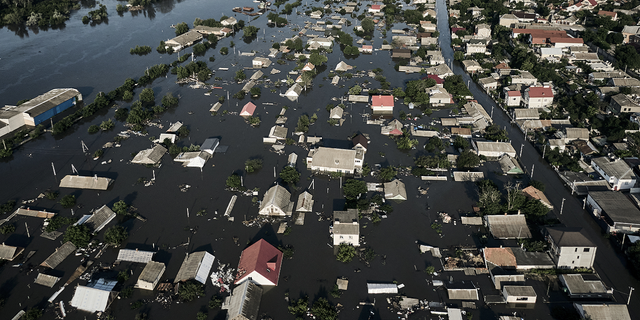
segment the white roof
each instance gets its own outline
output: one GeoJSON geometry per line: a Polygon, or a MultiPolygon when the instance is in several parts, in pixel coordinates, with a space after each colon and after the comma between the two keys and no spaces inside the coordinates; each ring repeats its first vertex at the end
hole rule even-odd
{"type": "Polygon", "coordinates": [[[396,284],[376,283],[367,283],[368,294],[396,294],[398,293],[398,289],[396,284]]]}
{"type": "Polygon", "coordinates": [[[86,286],[78,286],[71,302],[72,306],[84,311],[87,311],[92,313],[98,311],[103,312],[106,310],[111,292],[117,283],[117,281],[103,279],[99,279],[98,281],[91,283],[86,286]]]}

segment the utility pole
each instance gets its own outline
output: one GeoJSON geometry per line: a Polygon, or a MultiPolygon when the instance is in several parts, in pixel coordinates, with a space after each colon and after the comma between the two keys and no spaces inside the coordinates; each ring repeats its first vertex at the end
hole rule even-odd
{"type": "Polygon", "coordinates": [[[631,298],[632,293],[634,289],[633,287],[630,287],[629,297],[628,298],[627,305],[629,305],[631,298]]]}
{"type": "Polygon", "coordinates": [[[28,237],[30,238],[29,228],[28,227],[27,222],[25,222],[25,226],[27,233],[28,237]]]}
{"type": "Polygon", "coordinates": [[[544,159],[546,151],[546,145],[545,143],[543,150],[543,154],[542,158],[544,159]]]}
{"type": "Polygon", "coordinates": [[[521,159],[523,150],[524,145],[524,144],[525,143],[521,144],[520,154],[519,156],[521,159]]]}
{"type": "Polygon", "coordinates": [[[57,177],[56,172],[53,162],[51,164],[53,171],[54,177],[58,178],[57,177]]]}
{"type": "Polygon", "coordinates": [[[533,179],[534,172],[535,166],[535,164],[533,164],[532,167],[531,175],[531,179],[533,179]]]}
{"type": "Polygon", "coordinates": [[[564,199],[563,197],[560,211],[560,215],[562,215],[564,203],[565,201],[565,197],[564,199]]]}

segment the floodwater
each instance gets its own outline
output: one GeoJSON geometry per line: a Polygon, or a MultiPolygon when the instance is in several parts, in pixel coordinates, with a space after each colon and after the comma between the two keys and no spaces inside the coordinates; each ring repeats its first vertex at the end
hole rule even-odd
{"type": "MultiPolygon", "coordinates": [[[[106,149],[103,158],[96,162],[82,152],[81,143],[85,143],[92,153],[125,128],[119,122],[114,130],[93,135],[87,134],[87,127],[114,116],[113,108],[78,124],[62,139],[46,135],[15,151],[12,159],[1,164],[0,201],[32,199],[49,189],[76,195],[79,205],[74,208],[74,215],[87,214],[90,209],[121,200],[133,205],[148,221],[130,220],[124,223],[130,234],[125,247],[159,251],[153,259],[168,264],[162,280],[173,280],[187,252],[206,250],[214,254],[219,262],[236,267],[241,251],[250,243],[263,237],[273,244],[292,244],[296,250],[293,259],[284,261],[279,286],[265,290],[260,312],[276,319],[289,318],[285,293],[292,299],[307,295],[311,301],[326,296],[333,303],[343,305],[341,319],[367,319],[373,309],[375,319],[396,318],[383,298],[366,295],[366,282],[396,282],[407,285],[402,291],[409,296],[434,301],[447,301],[446,292],[428,285],[431,277],[420,271],[430,264],[440,268],[440,261],[419,253],[416,241],[436,246],[476,245],[479,229],[450,224],[443,226],[444,237],[439,237],[430,227],[440,211],[446,211],[454,218],[470,210],[477,196],[472,184],[445,182],[424,183],[413,177],[403,177],[410,200],[393,205],[394,211],[378,225],[363,220],[361,231],[367,245],[378,254],[369,267],[359,261],[345,264],[336,261],[329,246],[329,221],[308,213],[304,226],[294,226],[290,235],[275,235],[279,223],[259,227],[246,227],[240,222],[256,217],[258,209],[248,197],[240,196],[231,214],[236,222],[230,222],[221,217],[233,193],[224,190],[225,180],[233,172],[242,173],[245,187],[260,189],[260,198],[275,181],[274,170],[280,171],[287,163],[287,155],[294,151],[299,157],[297,167],[302,173],[300,183],[289,188],[294,198],[309,187],[313,178],[303,164],[308,151],[299,146],[286,146],[286,155],[277,155],[262,143],[281,108],[287,105],[288,129],[292,132],[300,115],[318,113],[318,122],[310,127],[309,135],[324,136],[324,146],[351,147],[348,137],[357,132],[369,134],[371,138],[365,161],[370,165],[411,166],[414,156],[425,153],[422,148],[408,153],[398,151],[393,140],[380,134],[380,127],[365,124],[362,115],[369,112],[364,104],[348,104],[345,124],[340,127],[329,126],[326,105],[339,103],[330,99],[345,94],[350,86],[367,80],[377,87],[377,82],[371,78],[340,79],[340,87],[333,87],[326,75],[342,60],[357,67],[354,71],[382,68],[387,79],[395,87],[420,76],[396,73],[388,52],[381,51],[346,60],[336,44],[328,56],[327,69],[316,75],[313,88],[305,92],[297,103],[278,96],[286,88],[263,87],[260,99],[229,100],[219,111],[238,112],[247,101],[254,101],[263,124],[254,129],[236,115],[211,116],[208,110],[220,95],[236,93],[243,85],[230,84],[237,69],[251,65],[251,57],[240,56],[239,52],[255,50],[264,57],[273,43],[294,35],[291,28],[309,19],[292,14],[288,28],[268,28],[265,15],[250,23],[261,28],[258,38],[247,45],[238,35],[222,40],[202,58],[224,81],[217,81],[223,88],[206,97],[204,91],[176,85],[173,75],[152,83],[157,100],[168,91],[180,96],[180,105],[159,118],[165,129],[170,122],[183,121],[192,132],[177,143],[181,146],[199,144],[208,137],[219,137],[229,148],[225,154],[216,154],[202,170],[182,167],[165,156],[161,168],[154,169],[127,163],[135,152],[151,146],[150,136],[157,136],[164,131],[151,126],[147,137],[132,136],[118,148],[106,149]],[[114,186],[106,192],[58,189],[59,178],[71,173],[72,164],[82,174],[115,178],[114,186]],[[349,290],[338,300],[328,295],[337,277],[349,277],[349,290]],[[243,173],[243,161],[255,157],[264,159],[264,169],[252,174],[243,173]],[[218,53],[220,47],[228,46],[234,40],[236,53],[222,56],[218,53]],[[148,187],[135,183],[141,178],[150,179],[155,173],[156,183],[148,187]],[[373,307],[357,308],[360,301],[376,302],[373,307]],[[419,195],[418,186],[429,188],[428,195],[419,195]],[[178,185],[189,184],[189,191],[181,192],[178,185]],[[197,217],[195,212],[207,209],[207,216],[197,217]],[[213,64],[208,59],[212,54],[217,58],[213,64]],[[229,71],[218,71],[217,67],[228,67],[229,71]],[[239,245],[234,245],[233,237],[239,237],[239,245]]],[[[188,0],[181,2],[160,2],[151,13],[118,16],[115,10],[116,1],[105,1],[111,15],[107,24],[83,25],[80,20],[89,8],[74,13],[64,29],[16,34],[7,28],[1,29],[0,69],[9,81],[0,87],[0,96],[5,104],[32,97],[55,87],[77,87],[89,103],[99,91],[109,92],[129,77],[138,78],[148,66],[177,60],[177,55],[160,55],[156,52],[141,57],[129,55],[128,49],[140,45],[156,46],[173,35],[172,24],[232,14],[231,6],[256,6],[247,0],[233,2],[188,0]]],[[[29,272],[30,268],[12,268],[9,262],[0,270],[0,294],[7,298],[0,319],[10,318],[21,309],[46,305],[46,300],[60,287],[46,288],[32,283],[38,272],[29,272]]],[[[136,290],[132,298],[116,300],[108,312],[119,318],[133,318],[137,312],[146,312],[151,319],[194,317],[218,290],[208,282],[205,297],[187,304],[172,304],[168,310],[157,303],[148,303],[142,309],[130,310],[129,303],[152,297],[136,290]]],[[[31,218],[14,219],[16,234],[1,237],[5,243],[38,251],[27,263],[38,266],[61,242],[39,238],[41,221],[31,218]]],[[[312,192],[316,210],[325,218],[344,207],[339,179],[315,178],[312,192]]],[[[437,1],[444,57],[452,60],[444,1],[437,1]]],[[[80,263],[81,257],[71,256],[52,273],[66,281],[80,263]]],[[[29,205],[68,216],[73,213],[50,200],[42,199],[29,205]]],[[[122,263],[115,271],[132,268],[134,273],[125,285],[133,285],[144,266],[122,263]]],[[[284,72],[268,77],[274,81],[284,79],[295,64],[289,61],[285,66],[271,65],[284,72]]],[[[117,250],[111,248],[97,261],[109,264],[116,259],[117,250]]],[[[57,298],[68,306],[76,281],[57,298]]],[[[459,272],[438,275],[436,279],[467,279],[459,272]]],[[[474,312],[477,319],[495,315],[494,311],[484,308],[474,312]]],[[[423,124],[448,113],[444,110],[415,122],[423,124]]],[[[76,311],[68,316],[72,319],[83,319],[88,314],[76,311]]],[[[489,281],[487,276],[478,276],[471,279],[485,285],[489,281]]],[[[376,48],[383,42],[377,29],[373,43],[376,48]]],[[[209,318],[221,319],[223,312],[211,311],[209,318]]],[[[50,307],[42,319],[54,319],[50,307]]],[[[535,312],[543,316],[549,312],[544,306],[535,312]]],[[[481,103],[489,102],[472,88],[481,103]]],[[[419,318],[429,317],[426,312],[420,312],[419,318]]],[[[237,15],[238,19],[248,20],[247,16],[237,15]]],[[[410,112],[402,106],[396,109],[410,112]]],[[[427,141],[419,138],[421,146],[427,141]]]]}

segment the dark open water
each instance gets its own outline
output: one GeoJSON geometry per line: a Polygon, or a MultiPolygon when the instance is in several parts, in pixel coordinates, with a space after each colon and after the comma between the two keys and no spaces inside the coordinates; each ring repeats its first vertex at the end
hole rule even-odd
{"type": "MultiPolygon", "coordinates": [[[[111,132],[87,135],[87,127],[113,116],[114,108],[78,125],[62,139],[45,136],[15,151],[11,160],[1,164],[0,201],[32,199],[47,189],[59,190],[50,165],[53,161],[59,178],[70,173],[72,164],[83,174],[96,174],[116,179],[113,187],[107,192],[60,190],[61,196],[75,194],[80,205],[74,209],[76,215],[85,214],[92,208],[122,200],[135,206],[148,221],[129,220],[125,224],[131,234],[125,247],[145,249],[161,248],[155,259],[168,264],[163,280],[174,278],[186,252],[205,250],[214,253],[218,261],[236,266],[242,249],[250,242],[264,238],[275,244],[292,244],[296,251],[293,259],[284,262],[279,286],[265,291],[260,310],[276,319],[289,319],[284,294],[288,292],[292,299],[307,294],[311,301],[323,296],[344,306],[340,319],[367,319],[370,311],[356,308],[359,301],[375,301],[375,319],[394,319],[398,316],[389,311],[383,297],[366,296],[366,282],[396,282],[407,285],[402,291],[409,296],[434,301],[445,301],[447,293],[426,284],[431,277],[420,271],[428,265],[440,266],[440,262],[427,255],[420,255],[415,240],[441,247],[478,244],[473,235],[478,229],[444,224],[444,237],[440,238],[430,227],[439,211],[446,211],[457,219],[459,211],[469,212],[476,197],[474,185],[449,182],[426,184],[413,177],[403,177],[410,201],[394,205],[394,212],[377,227],[365,221],[361,230],[367,244],[387,259],[376,258],[369,268],[359,262],[343,264],[336,261],[329,246],[329,221],[319,221],[315,214],[307,215],[305,226],[295,226],[289,236],[275,235],[278,223],[260,228],[243,226],[241,220],[257,216],[257,208],[248,197],[239,197],[233,210],[234,222],[214,218],[213,211],[224,212],[232,193],[224,190],[225,178],[233,172],[242,170],[245,159],[256,157],[264,158],[264,168],[256,174],[244,174],[245,187],[260,187],[260,198],[274,182],[273,167],[279,171],[287,162],[287,156],[274,154],[262,143],[282,106],[289,106],[287,127],[292,132],[300,115],[318,113],[318,122],[310,128],[309,134],[323,136],[327,146],[350,147],[348,137],[356,132],[371,134],[370,146],[365,159],[368,164],[411,166],[413,156],[425,152],[421,149],[407,153],[399,152],[391,139],[380,134],[379,127],[365,125],[360,114],[369,112],[363,104],[349,105],[344,127],[329,127],[325,106],[357,82],[368,81],[378,85],[372,78],[340,80],[341,89],[323,79],[341,59],[357,67],[356,71],[381,67],[393,87],[420,76],[395,73],[388,52],[379,51],[347,61],[335,44],[334,52],[328,56],[327,68],[314,79],[314,87],[293,103],[264,88],[262,97],[255,101],[262,125],[253,129],[239,117],[231,115],[213,117],[207,112],[220,90],[207,97],[203,91],[177,86],[172,75],[151,84],[157,98],[170,91],[181,97],[180,106],[159,118],[163,126],[180,119],[192,130],[189,138],[179,141],[180,145],[199,144],[208,137],[217,137],[230,148],[226,154],[216,154],[202,170],[182,167],[165,156],[162,167],[155,170],[156,182],[151,188],[135,184],[138,178],[152,178],[152,169],[127,163],[133,153],[152,145],[147,137],[132,137],[119,148],[107,149],[102,160],[113,160],[104,166],[81,153],[81,140],[93,152],[124,129],[120,122],[111,132]],[[328,293],[339,276],[350,277],[349,290],[339,299],[330,298],[328,293]],[[429,187],[429,196],[418,196],[417,186],[429,187]],[[194,213],[205,207],[210,214],[197,218],[194,213]],[[184,193],[177,187],[187,183],[192,187],[184,193]],[[240,246],[233,245],[233,236],[239,237],[240,246]],[[191,244],[174,248],[189,239],[191,244]],[[198,228],[193,235],[187,228],[198,228]],[[261,102],[278,103],[276,107],[261,102]],[[185,216],[188,207],[192,217],[185,216]]],[[[154,49],[160,41],[173,36],[172,24],[232,14],[231,6],[256,6],[250,1],[189,1],[177,3],[165,2],[155,6],[155,14],[117,15],[114,1],[106,1],[110,16],[109,22],[93,26],[81,24],[81,18],[89,8],[74,13],[63,30],[31,31],[19,37],[6,28],[0,30],[0,70],[7,80],[0,87],[0,99],[6,104],[32,97],[55,87],[77,87],[89,103],[99,91],[109,91],[118,86],[128,77],[138,78],[147,66],[174,61],[178,55],[159,55],[154,49]],[[150,45],[154,51],[143,57],[129,55],[128,50],[137,45],[150,45]]],[[[21,308],[43,305],[58,286],[51,289],[32,284],[37,274],[5,264],[0,271],[0,293],[6,296],[5,306],[0,313],[2,319],[10,318],[21,308]]],[[[293,35],[291,28],[265,28],[266,17],[261,17],[251,23],[262,28],[258,40],[246,45],[239,36],[223,40],[202,59],[213,69],[228,67],[230,71],[217,71],[215,76],[231,81],[238,67],[251,65],[251,58],[237,55],[220,56],[218,49],[234,41],[238,51],[256,50],[264,57],[272,43],[293,35]],[[216,56],[216,63],[207,62],[212,53],[216,56]]],[[[0,237],[7,243],[38,251],[29,262],[37,266],[61,243],[39,237],[40,221],[33,219],[16,219],[16,234],[0,237]],[[24,222],[28,223],[32,238],[27,237],[24,222]]],[[[316,178],[314,190],[315,210],[327,216],[344,206],[339,180],[316,178]]],[[[142,308],[153,319],[194,317],[217,290],[208,282],[207,296],[189,304],[174,304],[167,310],[154,302],[142,308]]],[[[286,146],[286,154],[296,151],[302,179],[296,188],[289,188],[295,197],[310,185],[310,175],[302,163],[307,151],[298,146],[286,146]]],[[[110,310],[119,319],[131,319],[138,310],[131,311],[128,303],[149,297],[136,289],[133,298],[114,302],[110,310]]],[[[65,282],[80,262],[80,257],[71,256],[53,272],[65,282]]],[[[70,215],[71,211],[43,198],[30,206],[70,215]]],[[[240,101],[233,99],[220,109],[237,113],[250,98],[240,101]]],[[[285,66],[271,65],[284,72],[269,79],[282,79],[296,65],[290,62],[285,66]]],[[[126,285],[133,284],[144,266],[122,264],[116,270],[132,266],[135,272],[126,285]]],[[[111,249],[98,260],[109,263],[116,259],[117,250],[111,249]]],[[[74,291],[68,287],[58,299],[68,304],[74,291]]],[[[477,320],[495,315],[490,309],[475,311],[477,320]]],[[[425,124],[448,113],[443,111],[417,121],[425,124]]],[[[464,278],[461,272],[437,276],[441,280],[464,278]]],[[[289,26],[301,25],[307,18],[293,15],[289,26]]],[[[78,312],[68,315],[72,320],[95,317],[78,312]]],[[[439,17],[447,19],[443,1],[438,1],[439,17]]],[[[479,276],[472,279],[487,287],[489,277],[479,276]]],[[[232,94],[242,87],[234,84],[222,86],[232,94]]],[[[157,137],[163,130],[150,126],[148,135],[157,137]]],[[[373,47],[381,46],[380,32],[376,30],[373,47]]],[[[43,319],[53,319],[53,314],[49,308],[43,319]]],[[[548,314],[548,307],[540,306],[540,315],[548,314]]],[[[440,21],[442,35],[449,28],[440,21]]],[[[444,49],[445,56],[451,59],[452,53],[444,49]]],[[[402,105],[394,112],[409,110],[402,105]]],[[[418,318],[429,316],[423,311],[418,318]]]]}

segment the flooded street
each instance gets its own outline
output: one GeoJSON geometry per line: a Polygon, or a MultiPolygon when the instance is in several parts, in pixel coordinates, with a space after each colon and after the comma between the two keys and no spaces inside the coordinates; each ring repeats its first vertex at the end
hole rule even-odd
{"type": "MultiPolygon", "coordinates": [[[[179,106],[166,112],[158,120],[165,128],[148,127],[148,136],[132,136],[118,148],[109,148],[98,162],[90,156],[125,128],[120,121],[113,130],[90,135],[87,128],[115,115],[113,107],[75,125],[62,137],[43,136],[14,151],[13,158],[1,163],[0,203],[33,199],[46,190],[60,191],[60,197],[73,193],[79,201],[72,213],[77,217],[103,205],[123,200],[134,206],[147,221],[132,219],[123,224],[130,233],[125,248],[157,251],[154,260],[168,265],[161,281],[173,280],[187,252],[206,250],[215,255],[217,262],[237,266],[242,249],[262,237],[274,245],[294,245],[294,259],[283,261],[279,286],[265,289],[259,312],[275,319],[290,319],[285,294],[294,299],[308,295],[310,302],[325,296],[335,305],[342,304],[341,319],[369,319],[371,309],[375,314],[372,319],[397,319],[382,296],[367,295],[366,282],[403,283],[406,296],[435,301],[447,300],[447,292],[428,283],[433,277],[422,271],[430,264],[442,270],[441,262],[427,254],[420,254],[416,241],[438,247],[477,246],[482,229],[456,224],[444,224],[442,238],[430,227],[442,210],[456,219],[471,209],[478,197],[473,183],[424,182],[413,176],[398,176],[405,182],[409,201],[392,204],[394,211],[378,225],[362,219],[360,233],[377,255],[369,266],[357,260],[348,264],[337,262],[328,243],[331,211],[345,209],[339,178],[313,177],[304,165],[308,150],[301,146],[287,145],[282,156],[271,151],[270,145],[262,144],[282,107],[288,106],[286,126],[292,133],[300,116],[318,114],[318,121],[309,128],[308,136],[324,136],[324,146],[351,148],[349,137],[358,132],[371,136],[364,163],[406,167],[413,166],[413,156],[424,154],[425,138],[419,138],[419,149],[401,153],[392,139],[380,133],[380,126],[366,125],[363,115],[371,112],[364,103],[348,103],[343,127],[329,126],[327,104],[340,104],[331,98],[344,96],[352,85],[369,81],[372,88],[380,85],[371,77],[342,78],[336,88],[328,75],[341,60],[356,67],[352,73],[380,68],[393,88],[401,85],[422,75],[397,73],[387,50],[347,60],[336,43],[324,69],[313,79],[313,88],[304,92],[297,103],[280,96],[287,87],[275,88],[273,82],[283,80],[296,65],[293,61],[263,69],[273,83],[264,83],[260,99],[227,100],[216,117],[208,111],[220,96],[232,95],[244,86],[232,82],[236,71],[251,66],[252,57],[240,56],[239,52],[258,51],[257,56],[266,56],[273,43],[294,35],[293,28],[311,19],[294,13],[287,28],[266,27],[266,14],[250,23],[261,28],[255,41],[246,44],[239,33],[221,41],[202,58],[221,80],[209,80],[221,86],[208,96],[203,91],[175,84],[175,74],[155,80],[149,87],[154,90],[157,104],[168,91],[181,98],[179,106]],[[307,189],[315,198],[314,213],[308,213],[303,226],[293,225],[290,235],[275,234],[279,224],[247,227],[241,222],[258,216],[258,207],[249,196],[239,196],[231,213],[233,223],[222,216],[234,193],[224,190],[227,177],[235,172],[242,175],[245,188],[259,188],[259,200],[278,179],[274,177],[274,168],[278,173],[287,163],[287,156],[294,151],[298,155],[297,168],[302,174],[299,184],[288,187],[294,198],[307,189]],[[224,153],[216,153],[203,169],[185,168],[165,155],[160,169],[128,163],[138,151],[153,146],[150,137],[158,137],[174,121],[182,121],[190,130],[189,136],[178,141],[179,147],[202,143],[206,138],[217,137],[229,149],[224,153]],[[102,192],[58,188],[59,179],[72,172],[72,165],[82,174],[116,179],[112,187],[102,192]],[[222,110],[237,114],[249,100],[257,105],[256,114],[263,122],[255,129],[235,114],[222,115],[222,110]],[[337,277],[349,277],[349,288],[338,300],[329,296],[337,277]],[[262,158],[265,166],[256,173],[244,173],[244,162],[251,158],[262,158]],[[219,48],[230,47],[230,41],[235,41],[235,54],[220,55],[219,48]],[[148,180],[155,176],[155,183],[148,187],[137,182],[142,178],[148,180]],[[358,307],[359,302],[375,302],[374,307],[358,307]],[[279,75],[268,75],[272,67],[282,71],[279,75]],[[417,192],[418,187],[429,188],[425,196],[417,192]],[[90,155],[82,153],[82,142],[88,146],[90,155]],[[209,213],[199,217],[195,213],[204,209],[209,213]],[[181,185],[191,186],[184,193],[179,189],[181,185]]],[[[92,26],[81,22],[89,7],[73,13],[64,29],[16,34],[7,28],[0,29],[0,72],[9,80],[0,85],[0,103],[13,104],[60,86],[78,88],[88,104],[100,91],[107,92],[121,85],[126,78],[139,78],[148,66],[175,61],[178,55],[159,55],[155,50],[160,41],[175,36],[171,25],[184,21],[191,25],[195,18],[231,16],[233,6],[256,6],[252,1],[195,0],[158,2],[150,12],[119,16],[115,11],[117,0],[102,1],[109,9],[109,22],[92,26]],[[138,45],[150,45],[155,51],[145,56],[129,55],[129,49],[138,45]]],[[[40,237],[42,220],[22,217],[12,220],[18,229],[11,236],[0,235],[4,242],[36,251],[24,268],[12,268],[13,262],[0,267],[0,295],[6,299],[0,318],[10,318],[22,309],[47,305],[46,300],[60,287],[46,288],[33,283],[38,271],[31,271],[61,245],[61,237],[54,241],[40,237]]],[[[599,233],[599,228],[581,208],[581,202],[572,198],[551,169],[544,165],[530,143],[524,145],[523,162],[528,170],[535,163],[536,179],[546,182],[549,199],[555,204],[566,198],[562,221],[569,225],[586,227],[599,247],[596,269],[607,262],[617,272],[604,278],[625,292],[625,283],[640,286],[624,269],[623,261],[599,233]]],[[[108,311],[119,319],[131,319],[141,310],[152,319],[193,318],[219,290],[207,281],[206,296],[189,303],[172,304],[168,310],[158,303],[149,303],[134,311],[128,305],[134,301],[154,298],[149,293],[135,289],[132,298],[116,300],[108,311]]],[[[445,0],[437,0],[438,24],[443,54],[447,61],[453,61],[445,0]]],[[[524,138],[496,106],[493,121],[506,127],[517,151],[524,138]]],[[[51,273],[66,282],[83,258],[72,255],[51,273]]],[[[39,199],[28,206],[71,217],[72,211],[51,200],[39,199]]],[[[491,281],[487,275],[468,277],[458,272],[439,274],[435,279],[472,279],[486,285],[491,281]]],[[[126,285],[133,285],[145,265],[122,263],[113,270],[134,270],[126,285]]],[[[471,81],[470,88],[476,98],[490,113],[493,102],[471,81]]],[[[413,122],[423,125],[450,113],[446,109],[413,122]]],[[[495,317],[497,311],[483,308],[475,312],[474,320],[495,317]]],[[[110,264],[116,259],[117,249],[111,248],[97,261],[110,264]]],[[[68,308],[76,281],[58,297],[68,308]]],[[[375,29],[373,48],[379,48],[383,42],[381,31],[375,29]]],[[[548,319],[548,307],[539,303],[535,314],[548,319]]],[[[68,319],[94,318],[78,311],[69,314],[68,319]]],[[[224,312],[209,311],[209,319],[224,319],[224,312]]],[[[401,111],[412,112],[405,106],[396,102],[395,116],[401,111]]],[[[451,66],[456,75],[465,73],[456,62],[451,66]]],[[[629,313],[640,314],[639,304],[631,304],[629,313]]],[[[55,319],[50,307],[41,319],[55,319]]],[[[430,317],[425,310],[412,317],[419,319],[430,317]]],[[[234,17],[248,21],[249,17],[239,14],[234,17]]],[[[404,29],[404,24],[394,24],[393,29],[404,29]]],[[[489,178],[503,179],[491,172],[489,178]]],[[[367,9],[361,4],[359,14],[367,9]]],[[[385,39],[391,43],[390,31],[385,39]]],[[[103,241],[103,232],[96,237],[103,241]]],[[[448,154],[456,151],[447,147],[448,154]]]]}

